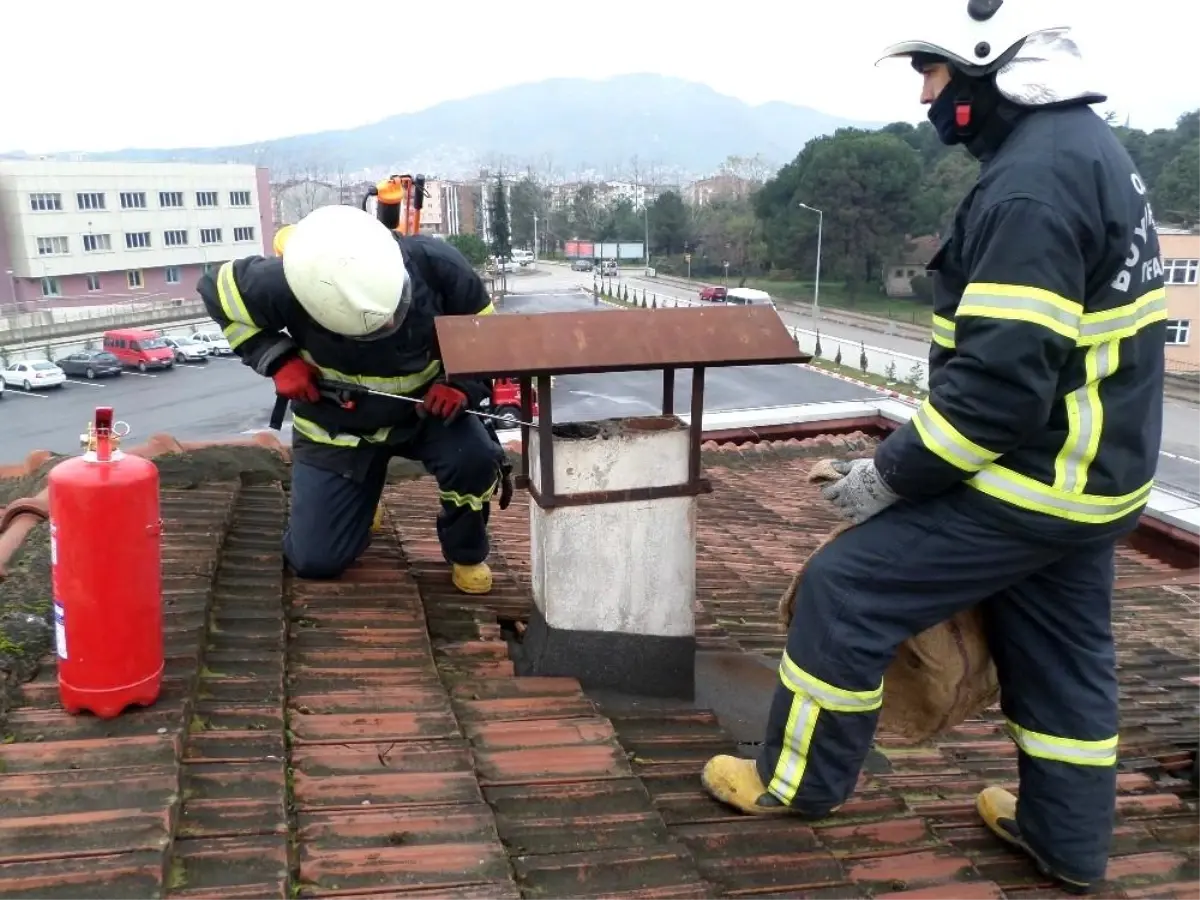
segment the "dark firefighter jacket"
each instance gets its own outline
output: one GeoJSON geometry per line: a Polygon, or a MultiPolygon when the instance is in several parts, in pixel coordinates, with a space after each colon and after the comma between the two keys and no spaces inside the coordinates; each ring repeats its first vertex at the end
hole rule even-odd
{"type": "MultiPolygon", "coordinates": [[[[399,330],[390,337],[373,342],[357,341],[334,334],[316,324],[301,306],[285,280],[282,259],[251,256],[222,264],[215,277],[205,274],[196,286],[210,316],[221,326],[235,353],[260,375],[271,376],[287,358],[297,354],[318,367],[326,378],[387,392],[420,397],[438,380],[444,380],[434,325],[436,315],[487,315],[495,312],[484,285],[463,256],[450,244],[425,236],[398,237],[412,281],[412,304],[399,330]]],[[[318,404],[292,403],[295,436],[296,452],[313,462],[331,458],[331,450],[370,444],[400,444],[412,437],[419,423],[416,405],[362,394],[351,411],[325,398],[318,404]]],[[[490,397],[491,381],[470,379],[450,381],[467,394],[471,408],[490,397]]]]}
{"type": "Polygon", "coordinates": [[[934,296],[929,395],[912,419],[878,446],[874,461],[884,480],[903,498],[917,501],[965,484],[974,506],[1022,530],[1071,539],[1107,526],[1119,531],[1132,524],[1149,497],[1160,446],[1166,309],[1163,270],[1155,226],[1144,183],[1108,125],[1087,106],[1072,106],[1027,112],[992,154],[983,154],[980,178],[956,211],[951,231],[932,261],[934,296]]]}

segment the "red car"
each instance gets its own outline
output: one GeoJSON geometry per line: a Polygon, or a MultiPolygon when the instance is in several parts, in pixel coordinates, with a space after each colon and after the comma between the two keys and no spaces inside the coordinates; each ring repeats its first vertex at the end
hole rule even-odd
{"type": "Polygon", "coordinates": [[[719,286],[706,286],[700,292],[700,298],[703,301],[718,302],[724,302],[726,298],[726,288],[719,286]]]}
{"type": "MultiPolygon", "coordinates": [[[[521,413],[521,406],[520,385],[518,380],[513,378],[498,378],[493,381],[491,404],[491,412],[500,417],[508,419],[514,423],[512,427],[516,427],[515,423],[522,418],[521,413]]],[[[532,414],[535,418],[538,414],[537,390],[531,387],[532,395],[532,414]]]]}

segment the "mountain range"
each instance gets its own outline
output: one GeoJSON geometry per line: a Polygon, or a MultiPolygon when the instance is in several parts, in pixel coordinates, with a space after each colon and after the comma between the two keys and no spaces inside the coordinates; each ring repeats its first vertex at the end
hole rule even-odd
{"type": "Polygon", "coordinates": [[[259,143],[212,148],[130,149],[97,153],[75,152],[49,155],[89,160],[108,160],[259,163],[275,170],[328,173],[335,171],[371,176],[399,171],[423,171],[449,178],[475,175],[481,166],[533,167],[563,176],[628,174],[635,158],[644,178],[652,168],[660,176],[710,175],[728,156],[760,157],[774,167],[791,160],[809,139],[849,126],[877,128],[883,123],[854,121],[810,108],[777,101],[753,106],[695,82],[651,74],[633,74],[598,80],[559,78],[509,87],[399,115],[354,128],[283,137],[259,143]]]}

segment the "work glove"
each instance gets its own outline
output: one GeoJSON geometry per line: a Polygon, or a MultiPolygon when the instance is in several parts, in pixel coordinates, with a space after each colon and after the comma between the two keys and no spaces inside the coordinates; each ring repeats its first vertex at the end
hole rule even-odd
{"type": "Polygon", "coordinates": [[[321,374],[316,367],[299,357],[291,357],[272,375],[277,394],[293,401],[315,403],[321,399],[317,382],[321,374]]]}
{"type": "Polygon", "coordinates": [[[514,491],[514,487],[512,477],[512,467],[506,457],[504,462],[500,464],[500,487],[499,508],[503,510],[507,509],[511,502],[514,491]]]}
{"type": "Polygon", "coordinates": [[[830,466],[842,477],[820,489],[823,498],[834,506],[841,517],[857,525],[873,517],[899,500],[899,496],[891,490],[883,480],[871,459],[835,460],[830,466]]]}
{"type": "Polygon", "coordinates": [[[429,414],[442,419],[449,423],[457,419],[466,407],[469,400],[464,392],[447,384],[441,383],[435,383],[428,391],[422,399],[422,408],[429,414]]]}

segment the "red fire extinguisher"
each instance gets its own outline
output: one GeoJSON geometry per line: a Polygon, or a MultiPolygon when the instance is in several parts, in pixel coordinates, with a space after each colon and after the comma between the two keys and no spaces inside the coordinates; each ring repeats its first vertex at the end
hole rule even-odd
{"type": "Polygon", "coordinates": [[[159,698],[164,661],[161,587],[161,530],[158,469],[151,461],[119,451],[120,438],[130,430],[124,422],[113,423],[113,408],[100,407],[81,441],[87,452],[53,467],[48,477],[52,580],[59,692],[63,707],[72,715],[87,710],[104,719],[115,717],[130,705],[148,706],[159,698]]]}

